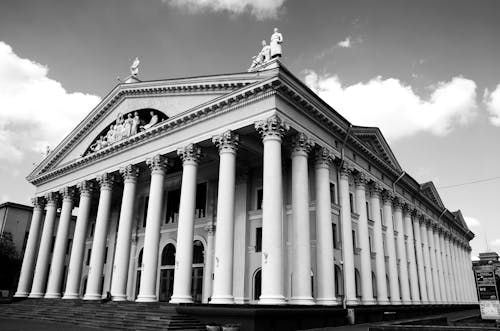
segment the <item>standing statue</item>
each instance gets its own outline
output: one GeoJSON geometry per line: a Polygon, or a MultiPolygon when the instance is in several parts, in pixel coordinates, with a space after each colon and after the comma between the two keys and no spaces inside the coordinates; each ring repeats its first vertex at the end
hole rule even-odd
{"type": "Polygon", "coordinates": [[[274,27],[274,32],[271,37],[270,42],[270,46],[271,58],[275,58],[283,56],[282,55],[282,47],[281,45],[283,41],[283,37],[281,33],[279,32],[278,28],[274,27]]]}
{"type": "Polygon", "coordinates": [[[262,48],[260,52],[255,56],[252,57],[252,63],[249,69],[247,70],[250,71],[254,69],[254,68],[270,60],[271,56],[271,49],[269,45],[267,45],[266,41],[262,39],[262,48]]]}
{"type": "Polygon", "coordinates": [[[151,119],[149,123],[145,125],[141,126],[142,131],[143,130],[146,130],[150,128],[156,124],[158,123],[159,119],[157,114],[156,114],[152,111],[150,111],[151,119]]]}
{"type": "Polygon", "coordinates": [[[140,123],[140,119],[137,112],[134,112],[134,116],[132,120],[132,124],[131,131],[130,135],[134,135],[138,133],[140,123]]]}
{"type": "Polygon", "coordinates": [[[130,68],[130,72],[132,76],[136,77],[138,75],[139,71],[139,66],[140,62],[138,58],[139,57],[136,57],[133,62],[130,68]]]}

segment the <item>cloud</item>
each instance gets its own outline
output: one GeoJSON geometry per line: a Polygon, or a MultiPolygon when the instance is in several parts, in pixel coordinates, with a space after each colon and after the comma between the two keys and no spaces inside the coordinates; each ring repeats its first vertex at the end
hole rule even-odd
{"type": "Polygon", "coordinates": [[[469,228],[479,227],[480,226],[480,222],[476,218],[470,217],[464,217],[464,219],[466,223],[469,228]]]}
{"type": "Polygon", "coordinates": [[[186,9],[190,12],[195,13],[208,11],[217,12],[226,12],[232,14],[240,15],[244,13],[248,13],[260,20],[277,18],[279,9],[281,8],[286,0],[162,0],[163,2],[175,7],[186,9]]]}
{"type": "Polygon", "coordinates": [[[496,239],[492,241],[490,241],[490,246],[494,247],[498,247],[496,248],[500,247],[500,239],[496,239]]]}
{"type": "Polygon", "coordinates": [[[338,42],[337,45],[338,46],[342,48],[348,48],[352,47],[351,37],[349,35],[345,40],[338,42]]]}
{"type": "Polygon", "coordinates": [[[355,125],[379,127],[388,140],[393,141],[422,132],[428,132],[440,136],[447,135],[456,125],[466,125],[474,118],[477,112],[476,93],[476,85],[474,81],[461,77],[455,77],[447,82],[441,82],[428,87],[431,96],[424,98],[417,95],[410,86],[394,78],[388,78],[376,77],[367,82],[361,82],[345,87],[337,76],[328,75],[318,75],[315,71],[305,70],[305,83],[337,111],[355,125]]]}
{"type": "Polygon", "coordinates": [[[490,92],[487,88],[484,94],[483,101],[486,105],[487,110],[490,114],[490,122],[496,126],[500,126],[500,85],[499,83],[494,91],[490,92]]]}
{"type": "Polygon", "coordinates": [[[27,151],[42,152],[47,145],[55,147],[101,99],[97,96],[77,92],[68,93],[60,83],[48,77],[48,67],[28,59],[22,58],[15,54],[12,48],[0,40],[0,160],[15,163],[20,162],[27,151]]]}

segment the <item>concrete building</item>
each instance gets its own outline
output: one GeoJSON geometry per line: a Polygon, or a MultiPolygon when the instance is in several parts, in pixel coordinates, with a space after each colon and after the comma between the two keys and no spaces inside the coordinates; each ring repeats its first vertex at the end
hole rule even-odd
{"type": "Polygon", "coordinates": [[[252,303],[273,304],[338,305],[344,300],[347,305],[477,303],[472,274],[469,241],[473,238],[460,213],[447,211],[432,182],[420,184],[402,169],[378,128],[357,126],[349,122],[323,101],[282,65],[278,59],[272,59],[251,72],[141,82],[135,74],[114,88],[88,115],[27,177],[36,187],[33,216],[17,293],[18,297],[100,300],[109,291],[113,300],[168,301],[173,303],[208,302],[212,304],[252,303]],[[62,267],[70,236],[74,236],[68,271],[62,267]],[[75,229],[68,226],[73,208],[78,208],[75,229]],[[54,220],[60,206],[62,219],[57,227],[54,220]],[[49,256],[54,242],[54,254],[49,256]]]}

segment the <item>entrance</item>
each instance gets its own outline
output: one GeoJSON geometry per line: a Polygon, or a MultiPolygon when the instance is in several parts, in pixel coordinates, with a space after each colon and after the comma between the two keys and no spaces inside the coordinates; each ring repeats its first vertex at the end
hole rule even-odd
{"type": "Polygon", "coordinates": [[[165,246],[162,252],[161,260],[160,281],[159,297],[159,301],[169,301],[173,293],[174,272],[175,260],[176,249],[174,245],[170,243],[165,246]]]}
{"type": "Polygon", "coordinates": [[[191,292],[192,298],[195,303],[201,303],[202,301],[203,280],[204,262],[204,248],[203,243],[199,240],[195,240],[193,243],[193,256],[192,275],[192,279],[191,292]]]}

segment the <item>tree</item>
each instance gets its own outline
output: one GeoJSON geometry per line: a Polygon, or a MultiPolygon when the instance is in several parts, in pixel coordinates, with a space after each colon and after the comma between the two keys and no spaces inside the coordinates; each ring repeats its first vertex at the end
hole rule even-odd
{"type": "Polygon", "coordinates": [[[15,290],[16,285],[18,276],[20,269],[21,263],[21,259],[18,254],[12,238],[12,234],[8,232],[4,232],[0,237],[0,268],[3,270],[0,273],[0,289],[15,290]]]}

